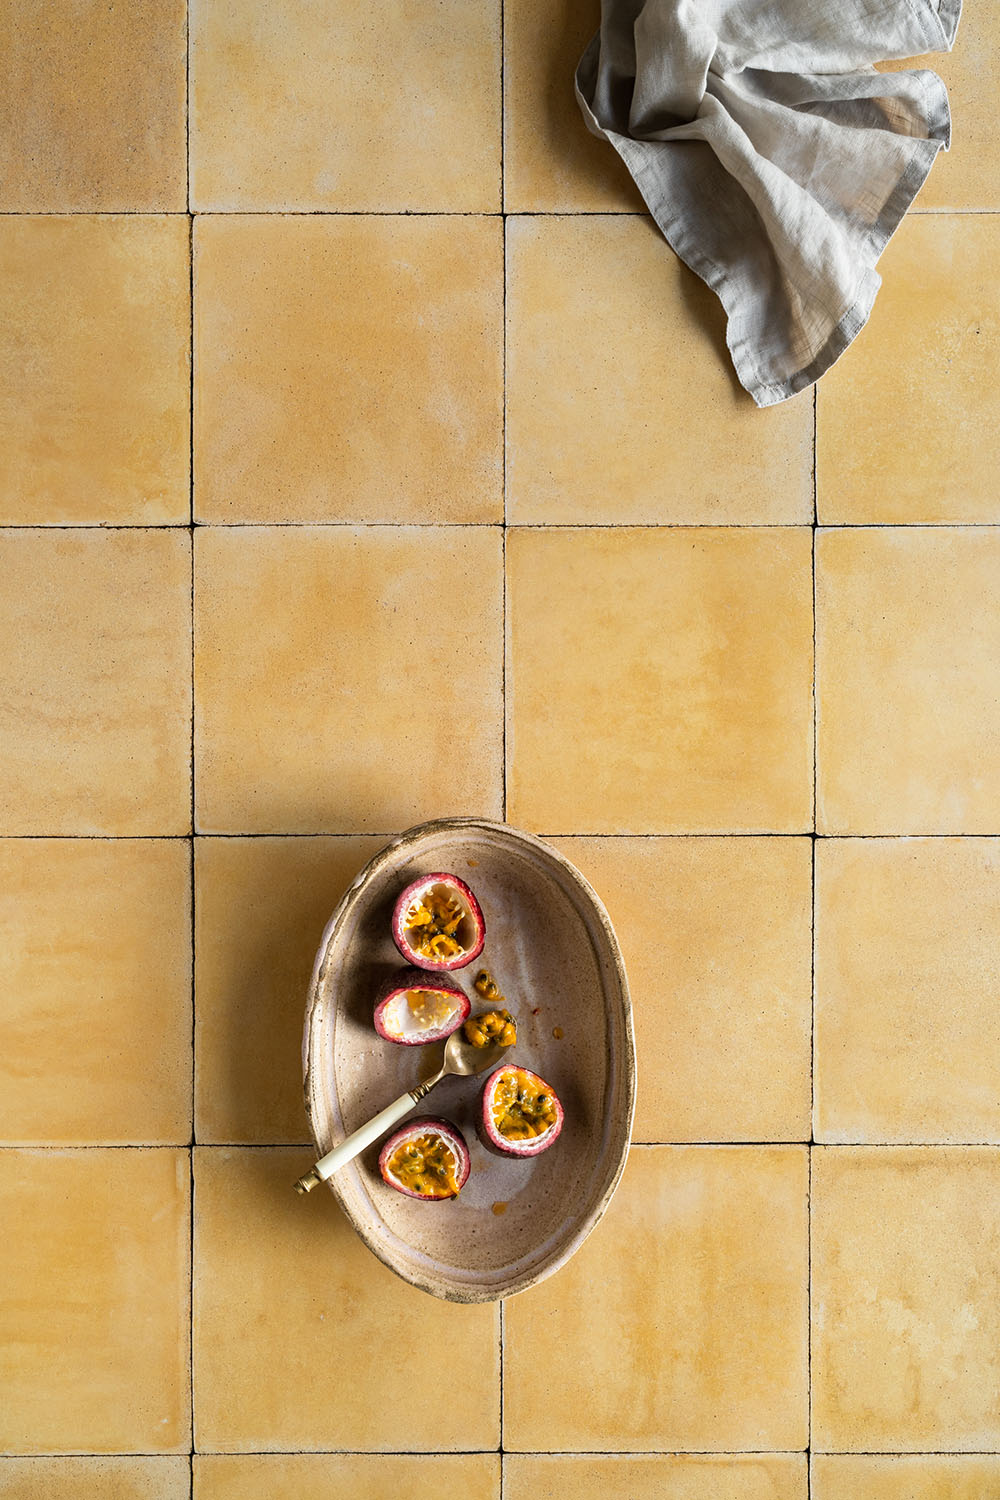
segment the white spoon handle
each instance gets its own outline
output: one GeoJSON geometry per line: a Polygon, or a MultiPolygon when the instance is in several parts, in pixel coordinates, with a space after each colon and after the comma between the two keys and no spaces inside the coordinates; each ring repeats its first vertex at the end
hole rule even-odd
{"type": "Polygon", "coordinates": [[[418,1089],[405,1093],[321,1158],[308,1173],[294,1185],[300,1193],[307,1193],[353,1159],[367,1147],[376,1141],[411,1111],[428,1090],[426,1085],[422,1085],[418,1089]]]}

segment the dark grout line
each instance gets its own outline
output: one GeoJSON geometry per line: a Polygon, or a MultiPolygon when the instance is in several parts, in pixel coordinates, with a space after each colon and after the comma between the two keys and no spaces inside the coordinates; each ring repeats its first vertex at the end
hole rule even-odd
{"type": "MultiPolygon", "coordinates": [[[[719,1459],[742,1456],[807,1457],[808,1449],[751,1448],[747,1449],[737,1448],[698,1450],[684,1448],[646,1449],[611,1449],[576,1449],[554,1450],[530,1449],[511,1449],[506,1451],[517,1456],[565,1458],[590,1456],[635,1459],[650,1457],[684,1458],[689,1457],[707,1457],[719,1459]]],[[[979,1452],[978,1457],[986,1456],[979,1452]]]]}
{"type": "Polygon", "coordinates": [[[83,209],[65,211],[40,209],[16,210],[0,210],[0,218],[67,218],[112,219],[123,217],[131,217],[157,219],[165,217],[188,217],[189,209],[185,207],[177,209],[147,209],[137,210],[124,208],[95,210],[83,209]]]}
{"type": "Polygon", "coordinates": [[[859,1139],[831,1141],[814,1138],[811,1144],[815,1149],[825,1151],[837,1151],[841,1149],[872,1149],[883,1150],[902,1149],[953,1150],[994,1149],[1000,1146],[1000,1138],[991,1140],[985,1139],[968,1141],[942,1140],[923,1141],[905,1140],[865,1140],[859,1139]]]}
{"type": "Polygon", "coordinates": [[[812,456],[813,522],[811,557],[812,653],[811,711],[812,751],[812,785],[811,792],[813,824],[810,857],[810,1043],[809,1066],[809,1116],[810,1142],[807,1148],[806,1228],[807,1232],[806,1343],[807,1364],[806,1409],[807,1427],[806,1482],[807,1500],[812,1498],[812,1420],[813,1398],[812,1367],[812,1177],[815,1130],[815,1004],[816,898],[816,852],[818,817],[818,686],[816,554],[819,524],[818,505],[818,386],[813,386],[813,452],[812,456]]]}
{"type": "Polygon", "coordinates": [[[505,15],[506,7],[502,2],[499,6],[499,32],[500,90],[499,94],[500,104],[500,152],[499,175],[499,200],[501,214],[506,217],[507,208],[506,201],[506,100],[505,15]]]}
{"type": "Polygon", "coordinates": [[[300,838],[305,839],[328,838],[338,839],[380,838],[389,841],[398,837],[400,830],[384,831],[357,830],[353,831],[270,831],[264,832],[212,831],[196,828],[194,836],[199,839],[235,839],[300,838]]]}
{"type": "Polygon", "coordinates": [[[506,822],[508,814],[508,676],[508,589],[507,566],[507,532],[505,528],[502,534],[502,608],[501,631],[501,741],[502,822],[506,822]]]}
{"type": "Polygon", "coordinates": [[[804,1138],[777,1138],[761,1139],[731,1138],[711,1140],[684,1140],[630,1141],[630,1149],[684,1149],[690,1147],[702,1148],[733,1147],[752,1149],[767,1147],[809,1146],[811,1142],[804,1138]]]}
{"type": "Polygon", "coordinates": [[[812,489],[813,511],[813,527],[818,526],[818,445],[817,441],[818,425],[818,385],[813,385],[812,439],[812,489]]]}
{"type": "Polygon", "coordinates": [[[10,833],[0,834],[0,842],[28,841],[33,840],[67,842],[89,841],[94,842],[185,842],[192,839],[191,831],[177,834],[136,834],[122,835],[80,834],[10,833]]]}
{"type": "Polygon", "coordinates": [[[902,534],[924,531],[1000,531],[1000,513],[995,521],[915,521],[903,523],[811,522],[730,523],[695,519],[672,521],[632,521],[613,523],[576,522],[434,521],[312,518],[291,520],[205,521],[198,519],[157,523],[84,522],[78,523],[0,523],[0,534],[27,532],[122,532],[198,530],[234,531],[243,529],[265,531],[283,529],[336,530],[449,530],[551,532],[654,532],[801,531],[890,532],[902,534]]]}
{"type": "Polygon", "coordinates": [[[0,524],[0,534],[11,532],[35,532],[44,533],[64,531],[79,532],[91,531],[124,532],[136,533],[143,531],[190,531],[190,524],[188,520],[152,524],[147,522],[133,523],[109,523],[105,522],[10,524],[0,524]]]}
{"type": "MultiPolygon", "coordinates": [[[[391,218],[409,217],[416,218],[472,218],[481,219],[500,218],[502,214],[500,209],[467,210],[412,208],[385,210],[358,208],[339,209],[329,208],[308,209],[304,208],[275,208],[265,209],[253,208],[231,209],[198,206],[192,207],[191,212],[197,217],[268,218],[306,218],[367,219],[380,217],[391,218]]],[[[643,214],[635,217],[649,217],[643,214]]]]}
{"type": "MultiPolygon", "coordinates": [[[[640,219],[652,222],[652,216],[646,211],[635,209],[588,210],[584,209],[532,210],[485,209],[467,210],[420,208],[375,209],[369,208],[261,208],[257,207],[229,208],[197,206],[192,203],[188,184],[186,208],[133,209],[125,208],[60,210],[41,208],[0,210],[0,218],[108,218],[129,217],[148,218],[179,217],[183,215],[242,218],[400,218],[498,218],[502,216],[537,219],[640,219]]],[[[936,218],[1000,216],[1000,208],[944,208],[912,208],[906,217],[936,218]]],[[[189,177],[191,164],[188,158],[187,171],[189,177]]]]}
{"type": "MultiPolygon", "coordinates": [[[[664,840],[807,839],[825,843],[870,841],[879,842],[926,841],[930,840],[990,842],[1000,838],[1000,826],[996,832],[948,833],[928,832],[880,833],[867,834],[814,832],[807,828],[794,832],[778,833],[761,830],[635,832],[619,833],[542,831],[534,835],[544,840],[596,840],[613,841],[664,840]]],[[[0,833],[0,843],[32,841],[65,842],[186,842],[190,840],[235,839],[253,840],[274,839],[340,839],[379,838],[388,841],[398,837],[399,830],[330,830],[300,831],[274,830],[259,832],[196,830],[175,834],[69,834],[60,832],[48,833],[0,833]]]]}
{"type": "Polygon", "coordinates": [[[234,1150],[245,1149],[315,1151],[315,1144],[309,1140],[287,1141],[249,1142],[236,1140],[226,1141],[205,1140],[197,1137],[193,1143],[194,1149],[223,1149],[234,1150]]]}
{"type": "Polygon", "coordinates": [[[190,7],[186,7],[185,36],[185,131],[187,202],[189,218],[189,519],[191,555],[190,601],[191,653],[190,670],[191,712],[190,727],[190,814],[192,835],[190,874],[191,950],[191,1137],[189,1149],[190,1218],[189,1227],[189,1360],[190,1494],[194,1495],[195,1403],[194,1338],[195,1190],[194,1161],[196,1093],[196,963],[195,798],[195,462],[194,454],[195,386],[195,265],[194,220],[191,203],[190,107],[191,103],[190,74],[191,56],[190,7]]]}
{"type": "Polygon", "coordinates": [[[908,212],[908,216],[914,215],[920,217],[956,217],[995,216],[1000,213],[1000,209],[992,208],[921,208],[913,207],[908,212]]]}
{"type": "Polygon", "coordinates": [[[808,827],[788,832],[774,832],[763,829],[706,831],[700,830],[613,833],[609,832],[552,831],[538,832],[536,836],[545,840],[558,839],[730,839],[738,838],[755,839],[765,838],[790,839],[814,838],[821,841],[878,840],[921,840],[933,838],[946,839],[992,839],[1000,837],[1000,824],[996,832],[957,833],[917,832],[885,833],[832,833],[816,832],[808,827]]]}
{"type": "Polygon", "coordinates": [[[937,522],[922,520],[906,522],[857,522],[829,521],[818,523],[818,530],[822,532],[841,531],[845,532],[866,531],[886,531],[902,533],[931,530],[950,531],[960,530],[987,531],[1000,529],[1000,515],[997,520],[983,522],[951,521],[937,522]]]}
{"type": "MultiPolygon", "coordinates": [[[[992,1150],[1000,1148],[1000,1139],[915,1141],[911,1140],[864,1140],[860,1139],[829,1141],[800,1138],[774,1138],[766,1139],[724,1138],[712,1140],[682,1140],[630,1141],[630,1149],[670,1150],[731,1148],[748,1149],[799,1147],[829,1151],[868,1149],[880,1151],[903,1150],[992,1150]]],[[[308,1141],[207,1141],[199,1140],[171,1143],[135,1141],[125,1143],[96,1141],[81,1143],[0,1142],[0,1151],[51,1152],[81,1152],[101,1150],[140,1151],[249,1150],[272,1151],[314,1151],[314,1145],[308,1141]]]]}
{"type": "Polygon", "coordinates": [[[807,1290],[806,1309],[807,1363],[807,1500],[811,1495],[811,1473],[813,1392],[812,1371],[812,1185],[813,1148],[811,1145],[808,1152],[807,1198],[806,1202],[807,1224],[807,1290]]]}
{"type": "Polygon", "coordinates": [[[811,558],[812,648],[811,719],[812,777],[811,797],[812,805],[812,835],[814,839],[818,836],[818,768],[819,752],[818,729],[819,710],[818,699],[818,625],[817,602],[817,531],[814,527],[812,537],[811,558]]]}
{"type": "MultiPolygon", "coordinates": [[[[739,1448],[704,1450],[670,1448],[666,1449],[576,1449],[554,1450],[529,1449],[507,1450],[517,1456],[563,1458],[588,1457],[608,1457],[634,1460],[649,1457],[687,1458],[706,1457],[721,1460],[739,1456],[809,1458],[811,1453],[816,1456],[849,1458],[880,1457],[895,1459],[932,1457],[985,1459],[1000,1457],[1000,1451],[951,1449],[947,1450],[910,1449],[902,1450],[878,1450],[739,1448]]],[[[311,1448],[307,1449],[273,1448],[261,1449],[194,1450],[190,1453],[173,1453],[162,1450],[134,1450],[118,1453],[81,1450],[25,1453],[5,1456],[22,1461],[41,1461],[66,1458],[125,1459],[140,1458],[182,1459],[195,1457],[245,1458],[256,1457],[280,1459],[288,1457],[356,1457],[373,1459],[403,1457],[433,1460],[496,1455],[496,1449],[409,1450],[375,1449],[311,1448]]]]}
{"type": "Polygon", "coordinates": [[[503,256],[502,325],[501,333],[502,345],[502,497],[503,511],[502,548],[502,628],[501,651],[502,712],[501,729],[502,771],[502,818],[506,823],[508,806],[508,703],[507,698],[508,676],[508,602],[509,598],[507,560],[508,507],[507,444],[507,374],[508,352],[507,309],[508,279],[507,251],[507,224],[504,216],[502,250],[503,256]]]}
{"type": "Polygon", "coordinates": [[[811,795],[813,823],[810,856],[810,1040],[809,1063],[809,1120],[810,1142],[808,1153],[807,1226],[807,1415],[809,1442],[811,1446],[812,1381],[811,1372],[812,1295],[811,1288],[811,1194],[813,1145],[815,1138],[815,1025],[816,1005],[815,964],[816,942],[816,859],[818,816],[818,654],[817,605],[818,466],[817,459],[818,395],[814,388],[813,425],[813,496],[814,514],[811,553],[812,656],[811,721],[812,781],[811,795]]]}
{"type": "Polygon", "coordinates": [[[927,530],[953,531],[957,530],[1000,531],[1000,512],[996,520],[971,522],[953,521],[942,522],[916,521],[901,523],[872,522],[866,523],[832,521],[820,524],[812,520],[806,521],[742,523],[692,520],[660,521],[631,521],[611,523],[577,522],[511,522],[514,530],[563,532],[572,531],[610,531],[614,532],[647,531],[677,532],[684,531],[802,531],[806,530],[831,531],[889,531],[903,534],[927,530]]]}
{"type": "Polygon", "coordinates": [[[809,1070],[809,1121],[810,1143],[807,1148],[807,1189],[806,1212],[807,1245],[806,1332],[807,1374],[806,1397],[807,1441],[806,1480],[807,1500],[812,1498],[811,1458],[813,1393],[812,1374],[812,1172],[815,1129],[815,962],[816,940],[816,857],[818,818],[818,663],[817,640],[817,576],[816,567],[818,526],[818,386],[813,386],[812,469],[813,511],[813,528],[810,559],[811,577],[812,639],[811,725],[812,775],[811,801],[813,823],[810,856],[810,1035],[809,1070]]]}
{"type": "MultiPolygon", "coordinates": [[[[939,1140],[927,1141],[865,1140],[825,1141],[783,1138],[753,1140],[735,1139],[630,1141],[630,1149],[700,1149],[732,1148],[747,1149],[798,1147],[828,1151],[867,1149],[880,1151],[901,1150],[926,1150],[930,1151],[996,1149],[1000,1146],[1000,1139],[965,1141],[939,1140]]],[[[0,1152],[78,1152],[115,1150],[120,1151],[182,1151],[190,1153],[196,1150],[314,1151],[314,1145],[308,1141],[278,1141],[266,1142],[190,1140],[172,1143],[134,1141],[125,1143],[96,1141],[81,1143],[0,1142],[0,1152]]]]}
{"type": "Polygon", "coordinates": [[[814,835],[811,852],[811,935],[810,958],[810,1140],[815,1144],[816,1134],[816,1109],[815,1086],[816,1064],[816,964],[817,942],[817,861],[816,856],[817,840],[814,835]]]}
{"type": "Polygon", "coordinates": [[[76,1458],[101,1460],[150,1458],[177,1461],[190,1460],[191,1454],[189,1450],[175,1451],[160,1449],[133,1449],[123,1452],[60,1449],[56,1451],[39,1450],[28,1453],[22,1452],[14,1453],[7,1451],[0,1452],[0,1467],[8,1461],[27,1462],[44,1462],[52,1459],[71,1460],[76,1458]]]}
{"type": "MultiPolygon", "coordinates": [[[[5,1459],[40,1461],[52,1459],[92,1458],[100,1460],[120,1458],[157,1458],[173,1460],[191,1460],[195,1457],[241,1458],[246,1457],[282,1458],[295,1456],[316,1457],[366,1457],[374,1459],[390,1457],[411,1457],[432,1460],[473,1456],[494,1456],[497,1449],[404,1450],[380,1449],[311,1448],[305,1449],[283,1448],[259,1449],[242,1448],[221,1450],[211,1449],[194,1449],[174,1453],[162,1449],[119,1452],[80,1450],[38,1451],[30,1453],[0,1453],[0,1463],[5,1459]]],[[[633,1456],[623,1453],[618,1456],[633,1456]]]]}
{"type": "Polygon", "coordinates": [[[829,833],[806,828],[796,832],[779,833],[762,830],[735,830],[716,832],[701,831],[642,833],[572,832],[545,832],[535,835],[543,839],[752,839],[768,838],[793,839],[811,838],[819,842],[886,841],[909,841],[935,839],[950,840],[993,840],[1000,837],[1000,824],[997,832],[945,833],[936,832],[862,833],[829,833]]]}
{"type": "Polygon", "coordinates": [[[811,837],[811,830],[805,828],[796,832],[778,833],[765,831],[739,832],[628,832],[622,833],[600,832],[540,832],[535,835],[543,839],[570,839],[647,840],[678,839],[718,839],[741,838],[754,839],[765,838],[802,839],[811,837]]]}
{"type": "Polygon", "coordinates": [[[196,1002],[195,998],[196,928],[195,844],[192,835],[190,869],[190,902],[191,930],[190,937],[191,991],[191,1135],[188,1148],[189,1164],[189,1281],[188,1285],[189,1309],[189,1408],[191,1455],[194,1452],[195,1394],[194,1352],[194,1273],[195,1251],[195,1181],[194,1170],[196,1087],[196,1002]]]}
{"type": "Polygon", "coordinates": [[[811,555],[812,623],[812,761],[813,765],[812,794],[813,820],[811,862],[810,1036],[810,1134],[814,1137],[815,1085],[815,962],[816,940],[816,848],[818,835],[818,767],[819,753],[818,730],[818,652],[816,546],[817,531],[814,526],[811,555]]]}
{"type": "Polygon", "coordinates": [[[194,524],[196,530],[234,531],[244,529],[265,532],[282,529],[330,531],[334,530],[363,531],[381,530],[394,531],[419,530],[452,531],[502,531],[503,521],[474,522],[452,521],[427,521],[405,520],[397,521],[354,519],[319,519],[267,521],[206,521],[195,519],[194,524]]]}
{"type": "MultiPolygon", "coordinates": [[[[501,178],[499,182],[501,209],[503,275],[501,319],[501,480],[504,503],[504,525],[501,547],[502,586],[504,593],[501,627],[501,754],[502,820],[507,823],[507,680],[508,660],[507,637],[508,602],[507,567],[507,369],[508,349],[507,326],[507,61],[504,26],[506,5],[499,6],[499,59],[501,71],[501,178]]],[[[501,1498],[505,1493],[504,1470],[504,1305],[501,1301],[501,1498]]]]}
{"type": "Polygon", "coordinates": [[[82,1143],[0,1142],[0,1151],[49,1152],[54,1153],[116,1150],[123,1151],[157,1151],[190,1152],[192,1148],[190,1139],[171,1143],[134,1141],[125,1143],[96,1141],[82,1143]]]}
{"type": "Polygon", "coordinates": [[[911,1149],[945,1150],[994,1149],[1000,1146],[1000,1139],[965,1141],[939,1140],[928,1141],[866,1140],[861,1139],[830,1141],[809,1138],[777,1138],[756,1140],[738,1139],[671,1141],[632,1141],[629,1149],[674,1149],[690,1147],[703,1148],[729,1147],[750,1148],[800,1146],[812,1149],[836,1151],[843,1149],[873,1149],[878,1150],[911,1149]]]}
{"type": "Polygon", "coordinates": [[[499,1450],[501,1461],[501,1481],[503,1477],[503,1463],[505,1451],[504,1385],[505,1333],[505,1300],[500,1298],[499,1303],[499,1450]]]}
{"type": "Polygon", "coordinates": [[[191,68],[191,45],[190,6],[191,0],[187,0],[185,7],[185,34],[184,41],[185,63],[185,189],[186,211],[190,218],[191,212],[191,144],[190,140],[191,86],[190,80],[191,68]]]}
{"type": "MultiPolygon", "coordinates": [[[[288,1457],[356,1457],[373,1459],[403,1457],[433,1460],[496,1455],[496,1448],[417,1450],[321,1448],[283,1448],[257,1449],[242,1448],[225,1450],[201,1449],[178,1453],[160,1449],[119,1452],[80,1450],[41,1451],[6,1455],[19,1461],[46,1461],[51,1459],[76,1458],[112,1459],[155,1458],[174,1460],[196,1457],[240,1458],[255,1457],[280,1459],[288,1457]]],[[[810,1454],[817,1456],[846,1458],[879,1457],[894,1459],[931,1457],[987,1459],[1000,1457],[1000,1450],[931,1449],[881,1450],[742,1448],[703,1450],[670,1448],[665,1449],[573,1449],[555,1450],[525,1449],[505,1450],[517,1456],[563,1458],[588,1457],[608,1457],[634,1460],[649,1457],[685,1458],[690,1457],[725,1458],[744,1456],[809,1458],[810,1454]]]]}
{"type": "Polygon", "coordinates": [[[189,1253],[189,1278],[188,1287],[189,1309],[189,1410],[190,1432],[190,1452],[192,1459],[195,1451],[195,1397],[194,1334],[195,1256],[195,1199],[194,1148],[193,1143],[189,1150],[189,1190],[190,1194],[189,1253]]]}
{"type": "MultiPolygon", "coordinates": [[[[196,580],[195,565],[194,502],[195,470],[194,465],[194,393],[195,371],[194,304],[194,240],[192,218],[189,241],[189,498],[190,568],[190,641],[191,645],[190,668],[190,821],[192,838],[196,831],[195,774],[195,598],[196,580]]],[[[192,852],[192,902],[193,898],[193,856],[192,852]]]]}

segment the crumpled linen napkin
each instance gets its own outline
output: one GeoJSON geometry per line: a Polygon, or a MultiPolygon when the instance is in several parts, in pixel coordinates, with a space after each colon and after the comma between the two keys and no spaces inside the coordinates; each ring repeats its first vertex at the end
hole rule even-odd
{"type": "Polygon", "coordinates": [[[614,144],[672,249],[719,295],[728,316],[727,340],[738,377],[760,407],[779,403],[817,380],[863,328],[882,280],[874,265],[942,148],[950,144],[950,116],[944,83],[927,69],[878,74],[872,63],[951,48],[962,0],[602,0],[602,26],[581,59],[576,76],[576,95],[590,131],[614,144]]]}

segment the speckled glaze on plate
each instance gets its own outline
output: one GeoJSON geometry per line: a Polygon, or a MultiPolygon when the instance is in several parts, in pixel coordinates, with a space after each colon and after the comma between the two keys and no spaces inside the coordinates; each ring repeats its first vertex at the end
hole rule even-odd
{"type": "Polygon", "coordinates": [[[469,1146],[472,1172],[458,1199],[439,1203],[416,1202],[386,1187],[378,1172],[377,1144],[329,1179],[332,1190],[365,1243],[394,1272],[429,1294],[461,1302],[492,1301],[526,1289],[559,1268],[584,1241],[610,1202],[627,1157],[634,1105],[635,1064],[629,991],[618,943],[602,903],[569,861],[541,841],[505,825],[458,819],[421,824],[390,843],[361,872],[328,923],[318,952],[310,990],[304,1037],[305,1103],[317,1149],[322,1155],[383,1107],[437,1069],[443,1047],[406,1048],[381,1040],[372,1026],[373,999],[388,972],[403,965],[389,931],[394,900],[407,883],[420,874],[446,869],[464,878],[479,897],[486,923],[486,946],[480,958],[454,974],[475,1003],[473,980],[482,966],[493,974],[518,1022],[518,1044],[507,1056],[542,1075],[556,1089],[567,1115],[561,1136],[551,1149],[530,1160],[503,1160],[487,1152],[476,1136],[476,1114],[484,1078],[448,1078],[436,1087],[420,1109],[448,1118],[461,1129],[469,1146]]]}

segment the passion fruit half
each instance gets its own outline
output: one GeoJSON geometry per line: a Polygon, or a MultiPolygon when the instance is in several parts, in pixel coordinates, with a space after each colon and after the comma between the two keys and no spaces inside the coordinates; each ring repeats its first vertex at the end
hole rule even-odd
{"type": "Polygon", "coordinates": [[[391,1135],[382,1147],[379,1158],[379,1169],[384,1182],[406,1196],[429,1201],[441,1201],[456,1197],[467,1180],[470,1169],[470,1156],[461,1132],[449,1122],[440,1117],[422,1117],[411,1121],[391,1135]]]}
{"type": "Polygon", "coordinates": [[[560,1134],[564,1118],[563,1108],[554,1090],[537,1073],[509,1063],[494,1071],[486,1081],[481,1098],[479,1133],[485,1144],[494,1151],[509,1157],[531,1157],[539,1154],[553,1144],[560,1134]]]}
{"type": "Polygon", "coordinates": [[[446,1038],[463,1024],[471,1011],[470,1001],[457,982],[448,975],[408,966],[390,976],[382,986],[374,1011],[374,1025],[380,1036],[391,1042],[406,1045],[422,1045],[446,1038]]]}
{"type": "Polygon", "coordinates": [[[438,872],[419,877],[405,888],[395,904],[392,920],[392,938],[403,957],[412,965],[437,972],[459,969],[473,961],[482,951],[485,941],[485,922],[478,901],[470,888],[454,874],[438,872]]]}

